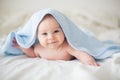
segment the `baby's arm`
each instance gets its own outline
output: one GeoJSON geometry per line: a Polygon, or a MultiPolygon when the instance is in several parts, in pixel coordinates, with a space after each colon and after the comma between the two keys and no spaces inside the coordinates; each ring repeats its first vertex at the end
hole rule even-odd
{"type": "Polygon", "coordinates": [[[24,48],[18,45],[15,38],[13,40],[13,47],[19,48],[20,49],[29,57],[34,57],[32,58],[36,57],[34,50],[34,47],[33,46],[29,48],[24,48]]]}
{"type": "Polygon", "coordinates": [[[95,61],[94,57],[93,57],[87,53],[82,51],[77,51],[77,50],[73,52],[73,55],[83,63],[86,64],[95,66],[99,66],[99,64],[95,61]]]}
{"type": "Polygon", "coordinates": [[[69,53],[73,56],[77,58],[79,60],[84,64],[96,66],[100,66],[99,65],[92,56],[87,53],[83,51],[76,50],[69,46],[68,48],[67,48],[69,53]]]}
{"type": "Polygon", "coordinates": [[[37,57],[34,52],[34,47],[33,46],[29,48],[25,48],[21,47],[19,48],[29,57],[33,57],[31,58],[37,57]]]}

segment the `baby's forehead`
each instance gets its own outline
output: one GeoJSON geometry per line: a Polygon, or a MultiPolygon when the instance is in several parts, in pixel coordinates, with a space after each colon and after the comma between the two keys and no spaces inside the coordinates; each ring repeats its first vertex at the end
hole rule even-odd
{"type": "Polygon", "coordinates": [[[52,31],[57,30],[61,30],[61,28],[59,27],[53,27],[49,28],[43,27],[45,28],[41,27],[43,28],[39,28],[39,31],[52,31]]]}
{"type": "Polygon", "coordinates": [[[55,25],[60,26],[59,22],[57,21],[55,17],[50,14],[47,14],[47,16],[46,14],[40,22],[39,25],[44,24],[51,24],[55,25]]]}
{"type": "Polygon", "coordinates": [[[47,22],[48,23],[52,23],[59,24],[58,21],[54,18],[55,17],[50,14],[48,14],[44,16],[40,22],[39,25],[42,23],[46,23],[47,22]]]}
{"type": "Polygon", "coordinates": [[[41,22],[39,23],[37,31],[43,32],[42,31],[52,30],[53,28],[53,31],[57,29],[59,29],[63,31],[63,30],[61,26],[53,15],[49,14],[48,14],[44,16],[42,20],[43,21],[39,21],[41,22]]]}

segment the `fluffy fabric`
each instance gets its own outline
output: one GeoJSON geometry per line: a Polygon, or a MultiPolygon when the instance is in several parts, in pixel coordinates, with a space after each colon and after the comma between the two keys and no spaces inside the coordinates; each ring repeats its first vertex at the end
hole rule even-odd
{"type": "Polygon", "coordinates": [[[81,64],[81,62],[77,60],[65,61],[60,60],[52,61],[41,58],[29,58],[23,55],[19,56],[2,56],[0,53],[0,79],[3,80],[82,80],[80,79],[85,80],[120,80],[120,75],[119,77],[120,71],[120,53],[116,54],[114,54],[114,56],[103,61],[99,61],[99,64],[102,65],[98,67],[92,66],[81,64]]]}
{"type": "Polygon", "coordinates": [[[81,50],[86,52],[93,56],[97,59],[103,59],[109,57],[114,53],[120,51],[120,46],[116,44],[107,44],[99,41],[99,40],[85,32],[80,29],[72,22],[65,16],[61,13],[55,10],[51,9],[44,9],[46,10],[42,10],[34,14],[30,19],[24,26],[23,28],[15,32],[11,32],[8,36],[8,37],[4,46],[3,52],[8,55],[17,55],[22,54],[24,53],[20,50],[16,48],[12,47],[12,41],[15,36],[16,39],[18,44],[23,47],[26,48],[28,48],[35,44],[36,40],[37,42],[36,33],[38,25],[42,19],[43,19],[45,15],[50,14],[55,18],[60,25],[63,30],[63,31],[68,42],[72,47],[78,50],[81,50]]]}

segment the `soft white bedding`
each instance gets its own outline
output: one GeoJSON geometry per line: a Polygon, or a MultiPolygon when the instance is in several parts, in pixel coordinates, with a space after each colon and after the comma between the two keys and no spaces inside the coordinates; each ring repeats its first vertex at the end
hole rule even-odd
{"type": "Polygon", "coordinates": [[[0,80],[120,80],[120,76],[119,78],[120,72],[120,53],[117,53],[112,57],[102,61],[97,61],[102,65],[99,67],[89,66],[81,64],[81,62],[77,60],[65,61],[57,60],[59,61],[50,61],[45,59],[39,58],[29,58],[24,55],[20,56],[6,56],[0,55],[0,80]]]}
{"type": "MultiPolygon", "coordinates": [[[[86,28],[94,32],[100,40],[107,40],[109,39],[114,41],[118,43],[120,43],[120,19],[119,0],[34,0],[0,0],[0,51],[4,41],[7,34],[11,31],[23,25],[29,18],[33,13],[41,9],[50,7],[56,9],[60,10],[70,18],[77,26],[86,28]],[[63,4],[67,2],[70,2],[67,4],[63,4]],[[30,4],[25,4],[28,3],[30,4]]],[[[0,52],[0,80],[120,80],[120,53],[113,55],[112,57],[102,61],[98,61],[101,65],[100,67],[96,67],[83,65],[80,61],[76,60],[68,61],[49,61],[44,59],[36,58],[29,58],[24,55],[20,56],[6,56],[8,57],[3,56],[0,52]]]]}

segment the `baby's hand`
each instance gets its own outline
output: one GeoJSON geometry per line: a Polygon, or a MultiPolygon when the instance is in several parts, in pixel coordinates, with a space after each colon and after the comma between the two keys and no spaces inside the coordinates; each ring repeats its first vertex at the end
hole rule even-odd
{"type": "Polygon", "coordinates": [[[80,58],[79,58],[83,64],[85,64],[95,66],[100,66],[95,60],[92,56],[84,52],[81,52],[80,54],[80,58]]]}
{"type": "Polygon", "coordinates": [[[68,52],[69,53],[73,56],[78,59],[84,64],[95,66],[100,66],[91,55],[90,55],[85,52],[73,49],[71,46],[67,45],[66,48],[66,49],[68,52]]]}
{"type": "Polygon", "coordinates": [[[20,48],[20,47],[17,42],[15,38],[14,38],[12,42],[13,42],[13,45],[12,46],[16,48],[20,48]]]}

